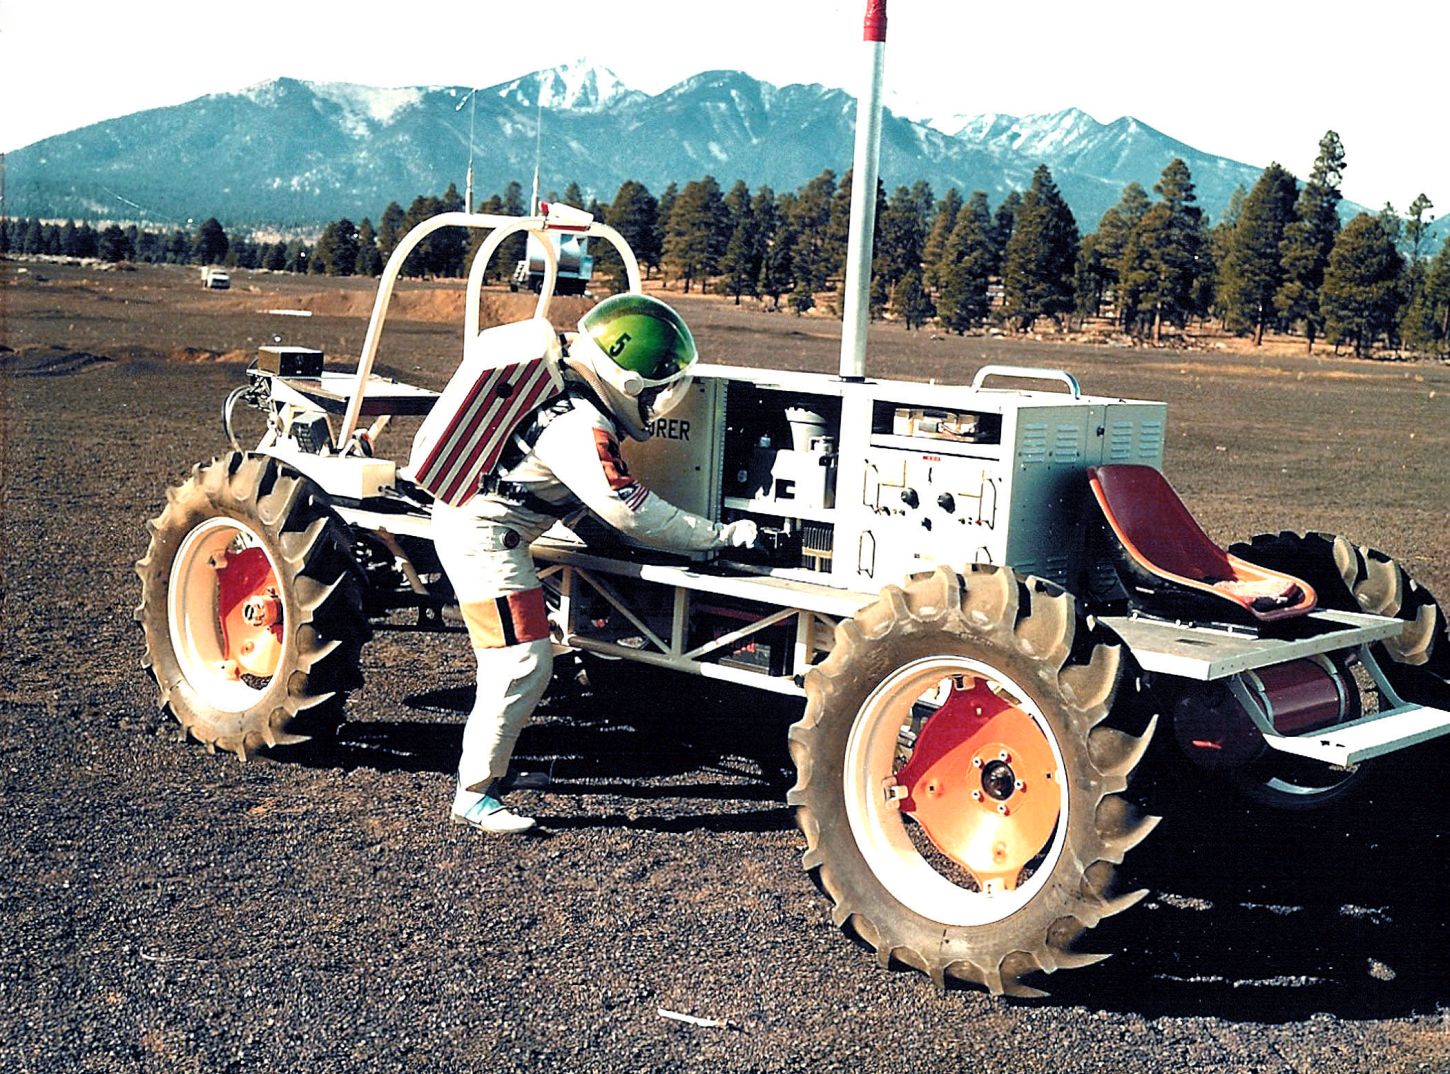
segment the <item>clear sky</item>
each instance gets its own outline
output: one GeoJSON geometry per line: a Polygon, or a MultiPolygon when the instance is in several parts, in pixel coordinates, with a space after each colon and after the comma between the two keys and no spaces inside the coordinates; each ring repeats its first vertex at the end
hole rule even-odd
{"type": "MultiPolygon", "coordinates": [[[[1450,45],[1450,6],[1434,0],[1290,3],[1279,0],[1227,0],[1191,5],[1157,2],[890,0],[887,63],[888,102],[906,115],[1051,112],[1074,105],[1107,122],[1127,113],[1201,150],[1262,166],[1275,159],[1303,178],[1326,129],[1337,129],[1346,148],[1345,195],[1372,208],[1391,200],[1401,211],[1421,190],[1437,203],[1436,216],[1450,212],[1450,144],[1443,56],[1450,45]]],[[[385,86],[490,85],[582,57],[612,69],[628,85],[653,93],[704,69],[735,68],[775,83],[818,82],[855,91],[860,80],[863,0],[763,0],[585,3],[580,0],[408,4],[358,0],[130,0],[0,0],[0,151],[93,122],[284,76],[385,86]]]]}

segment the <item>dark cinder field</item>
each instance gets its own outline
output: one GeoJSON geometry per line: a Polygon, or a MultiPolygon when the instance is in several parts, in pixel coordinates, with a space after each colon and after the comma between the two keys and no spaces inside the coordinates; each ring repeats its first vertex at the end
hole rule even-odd
{"type": "MultiPolygon", "coordinates": [[[[1024,1005],[956,989],[940,997],[920,975],[885,970],[838,932],[798,862],[801,843],[784,798],[793,778],[784,738],[794,707],[687,678],[624,700],[580,688],[566,667],[518,752],[524,767],[553,770],[552,789],[517,795],[550,829],[544,839],[494,841],[447,825],[447,805],[473,670],[463,635],[381,631],[363,652],[367,685],[352,696],[340,741],[302,758],[239,761],[178,742],[141,671],[133,565],[168,487],[224,448],[217,410],[255,348],[278,334],[348,360],[361,348],[371,283],[234,273],[231,292],[202,292],[191,269],[146,266],[131,272],[4,260],[0,281],[0,780],[7,836],[0,843],[0,1071],[564,1070],[1443,1071],[1450,1067],[1450,843],[1442,749],[1391,758],[1362,797],[1330,812],[1290,818],[1253,811],[1213,784],[1184,780],[1173,811],[1125,867],[1149,898],[1088,936],[1088,947],[1117,955],[1098,968],[1048,978],[1053,999],[1024,1005]],[[732,1022],[734,1028],[699,1028],[659,1017],[658,1007],[732,1022]],[[307,307],[308,320],[262,312],[307,307]]],[[[1390,552],[1434,592],[1450,593],[1450,366],[1207,350],[1183,352],[930,335],[874,326],[868,369],[876,376],[966,381],[984,361],[1069,368],[1089,392],[1169,401],[1167,472],[1205,526],[1221,543],[1280,527],[1338,532],[1390,552]]],[[[712,362],[834,371],[839,325],[670,293],[712,362]]],[[[411,285],[383,340],[381,363],[403,378],[440,387],[460,353],[461,284],[411,285]]],[[[517,316],[528,302],[501,291],[487,295],[496,316],[517,316]]]]}

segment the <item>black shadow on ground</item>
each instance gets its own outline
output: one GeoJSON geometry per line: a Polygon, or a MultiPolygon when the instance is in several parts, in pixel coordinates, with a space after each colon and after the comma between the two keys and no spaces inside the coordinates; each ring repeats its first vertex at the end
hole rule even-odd
{"type": "Polygon", "coordinates": [[[1433,1010],[1450,1002],[1450,863],[1444,831],[1445,811],[1425,782],[1390,764],[1378,767],[1361,794],[1319,812],[1287,814],[1247,805],[1222,784],[1183,773],[1156,832],[1126,859],[1123,890],[1147,887],[1150,893],[1137,907],[1105,922],[1078,942],[1086,950],[1114,952],[1114,957],[1094,969],[1046,978],[1053,1004],[1133,1012],[1146,1017],[1204,1015],[1249,1022],[1294,1022],[1324,1011],[1349,1020],[1394,1017],[1433,1010]]]}
{"type": "MultiPolygon", "coordinates": [[[[783,798],[794,777],[786,747],[786,729],[800,707],[726,685],[711,684],[708,697],[680,693],[681,676],[650,675],[623,697],[616,682],[609,691],[581,685],[568,667],[561,668],[531,724],[521,734],[512,769],[547,774],[550,795],[578,801],[577,813],[550,812],[551,829],[624,827],[665,831],[777,831],[794,825],[783,798]],[[655,807],[645,817],[619,811],[618,803],[665,803],[672,801],[720,801],[721,811],[672,816],[655,807]],[[769,807],[751,811],[727,810],[724,803],[769,802],[769,807]]],[[[285,752],[288,759],[309,767],[450,774],[456,771],[464,722],[473,702],[472,688],[435,689],[403,697],[404,704],[415,712],[448,715],[444,720],[373,720],[348,722],[332,741],[285,752]]]]}
{"type": "MultiPolygon", "coordinates": [[[[1365,793],[1317,814],[1284,814],[1246,805],[1225,786],[1189,772],[1158,773],[1155,784],[1174,788],[1155,806],[1166,818],[1149,839],[1128,856],[1120,888],[1148,888],[1144,902],[1084,935],[1078,946],[1115,955],[1100,966],[1044,978],[1050,1005],[1161,1016],[1210,1016],[1245,1022],[1295,1022],[1321,1011],[1352,1019],[1398,1017],[1450,1004],[1450,839],[1443,835],[1445,809],[1412,769],[1382,764],[1365,793]]],[[[551,775],[551,830],[617,828],[673,832],[758,832],[786,830],[794,823],[783,799],[794,778],[785,733],[800,704],[712,682],[707,691],[680,688],[695,681],[667,675],[644,677],[634,690],[581,688],[563,668],[516,752],[514,766],[551,775]],[[720,803],[719,811],[690,807],[700,800],[720,803]],[[557,809],[561,799],[578,802],[577,811],[557,809]]],[[[330,767],[453,773],[473,690],[455,687],[411,695],[403,700],[415,712],[448,713],[448,720],[367,721],[347,724],[336,742],[303,761],[330,767]]]]}

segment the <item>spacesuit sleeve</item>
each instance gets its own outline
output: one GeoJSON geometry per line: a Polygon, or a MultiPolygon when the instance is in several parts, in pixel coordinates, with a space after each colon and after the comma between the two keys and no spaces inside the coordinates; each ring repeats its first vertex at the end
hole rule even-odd
{"type": "Polygon", "coordinates": [[[723,547],[718,524],[670,504],[632,477],[620,453],[617,436],[606,421],[586,407],[577,407],[551,422],[540,436],[533,449],[535,456],[599,519],[632,540],[661,549],[676,551],[703,551],[723,547]]]}

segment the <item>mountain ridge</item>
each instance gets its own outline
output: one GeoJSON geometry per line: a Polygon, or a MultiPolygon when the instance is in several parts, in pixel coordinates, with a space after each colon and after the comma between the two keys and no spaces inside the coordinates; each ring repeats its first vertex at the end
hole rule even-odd
{"type": "MultiPolygon", "coordinates": [[[[139,205],[145,223],[169,224],[215,216],[233,226],[316,228],[340,217],[377,217],[390,200],[406,205],[419,193],[440,194],[451,180],[462,188],[472,122],[477,201],[533,174],[536,119],[542,113],[543,187],[561,191],[571,180],[606,204],[625,179],[638,179],[657,194],[671,181],[682,183],[711,173],[725,186],[742,177],[750,186],[794,190],[829,166],[840,176],[850,166],[856,99],[842,89],[816,84],[775,85],[734,70],[702,71],[653,95],[631,88],[606,67],[578,60],[477,89],[445,86],[376,87],[284,77],[110,120],[42,140],[8,154],[7,213],[12,216],[135,220],[139,205]]],[[[926,178],[938,196],[954,185],[965,195],[984,189],[995,206],[1011,190],[1025,190],[1038,163],[1047,164],[1086,234],[1131,180],[1150,189],[1168,160],[1181,155],[1190,166],[1205,212],[1216,218],[1237,185],[1252,186],[1261,168],[1197,150],[1128,115],[1103,124],[1080,109],[1068,108],[1043,116],[961,115],[918,121],[888,111],[883,118],[881,174],[888,190],[926,178]]]]}

